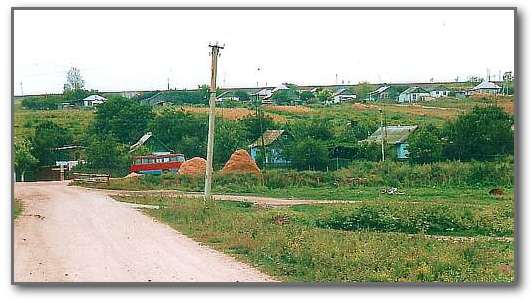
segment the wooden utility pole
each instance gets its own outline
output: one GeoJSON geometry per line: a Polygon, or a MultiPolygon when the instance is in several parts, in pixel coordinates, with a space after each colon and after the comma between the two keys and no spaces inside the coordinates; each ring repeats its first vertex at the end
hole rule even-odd
{"type": "Polygon", "coordinates": [[[219,50],[225,48],[217,43],[213,44],[208,44],[211,49],[211,77],[210,88],[209,111],[208,141],[207,144],[207,153],[206,172],[205,176],[204,199],[206,201],[211,199],[211,188],[213,169],[213,152],[214,140],[215,118],[216,85],[217,69],[217,59],[219,55],[219,50]]]}
{"type": "Polygon", "coordinates": [[[386,161],[385,160],[385,146],[386,134],[386,130],[384,127],[384,116],[383,111],[384,110],[380,109],[381,133],[381,144],[382,162],[386,161]]]}

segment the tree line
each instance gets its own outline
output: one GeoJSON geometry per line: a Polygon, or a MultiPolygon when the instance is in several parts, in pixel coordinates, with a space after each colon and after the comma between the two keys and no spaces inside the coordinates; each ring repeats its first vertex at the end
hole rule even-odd
{"type": "MultiPolygon", "coordinates": [[[[70,130],[48,120],[40,122],[36,127],[34,135],[26,140],[15,140],[15,166],[18,173],[40,166],[53,165],[61,154],[52,149],[77,142],[86,148],[84,155],[87,163],[82,168],[105,171],[117,175],[126,175],[131,159],[128,148],[149,130],[173,151],[184,154],[188,159],[195,156],[206,157],[207,116],[189,113],[177,106],[162,107],[155,109],[136,100],[119,97],[111,97],[108,101],[99,106],[90,125],[81,137],[74,137],[70,130]]],[[[320,117],[310,117],[293,120],[285,124],[277,123],[261,112],[236,120],[217,119],[216,130],[214,163],[219,166],[224,164],[235,150],[241,148],[245,149],[268,129],[285,129],[293,138],[282,146],[284,155],[292,162],[291,167],[302,170],[325,170],[333,159],[377,161],[381,159],[380,144],[359,143],[379,127],[379,119],[349,120],[320,117]]],[[[513,117],[497,107],[491,106],[483,108],[475,108],[440,127],[430,125],[422,126],[408,138],[410,163],[422,164],[448,160],[475,161],[489,161],[514,153],[513,117]]],[[[258,155],[258,163],[263,164],[263,155],[258,155]]],[[[392,153],[391,145],[387,145],[387,153],[392,153]]],[[[395,159],[391,156],[385,159],[395,159]]]]}

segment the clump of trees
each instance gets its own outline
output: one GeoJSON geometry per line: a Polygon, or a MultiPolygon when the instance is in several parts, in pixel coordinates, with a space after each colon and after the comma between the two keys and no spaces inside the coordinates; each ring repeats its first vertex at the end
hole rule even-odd
{"type": "Polygon", "coordinates": [[[456,120],[448,122],[440,129],[432,125],[421,128],[411,136],[408,142],[411,162],[416,163],[430,163],[443,160],[452,160],[469,161],[473,160],[484,161],[494,160],[514,153],[514,133],[512,129],[514,122],[513,117],[498,107],[493,106],[483,108],[477,107],[468,113],[459,116],[456,120]]]}

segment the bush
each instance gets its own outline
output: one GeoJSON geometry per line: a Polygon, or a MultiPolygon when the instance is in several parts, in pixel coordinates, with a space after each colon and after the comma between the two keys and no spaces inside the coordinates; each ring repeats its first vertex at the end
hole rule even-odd
{"type": "Polygon", "coordinates": [[[353,209],[349,207],[335,208],[321,216],[315,221],[317,227],[350,231],[365,230],[370,230],[388,232],[421,233],[441,235],[477,235],[500,236],[512,236],[514,224],[512,205],[493,205],[477,207],[468,207],[461,205],[442,204],[438,205],[418,203],[413,204],[395,203],[385,203],[381,204],[363,204],[353,209]]]}

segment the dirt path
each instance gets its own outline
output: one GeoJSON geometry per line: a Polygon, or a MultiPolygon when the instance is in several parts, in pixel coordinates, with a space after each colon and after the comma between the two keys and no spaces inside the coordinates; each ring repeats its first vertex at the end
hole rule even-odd
{"type": "MultiPolygon", "coordinates": [[[[212,198],[215,200],[237,201],[244,202],[250,202],[264,206],[273,206],[277,207],[282,206],[290,206],[302,204],[320,204],[343,203],[353,203],[352,201],[340,200],[311,200],[287,198],[277,198],[261,196],[249,195],[212,194],[212,198]]],[[[177,190],[151,190],[139,191],[117,190],[106,190],[100,189],[99,191],[103,192],[109,195],[136,196],[134,195],[161,195],[169,197],[185,197],[203,199],[203,193],[199,192],[185,192],[177,190]]],[[[80,189],[97,190],[97,189],[79,187],[80,189]]]]}
{"type": "Polygon", "coordinates": [[[200,244],[141,213],[128,205],[112,200],[105,192],[66,186],[66,182],[40,182],[36,183],[15,183],[15,196],[22,200],[25,207],[22,215],[15,220],[14,237],[14,274],[16,282],[204,282],[253,282],[272,281],[272,279],[256,270],[227,256],[200,244]]]}

